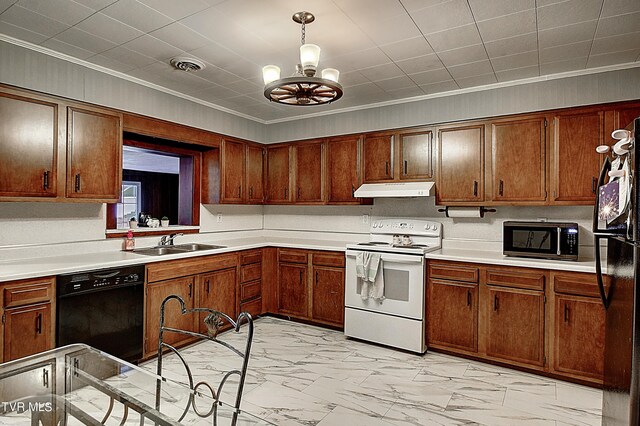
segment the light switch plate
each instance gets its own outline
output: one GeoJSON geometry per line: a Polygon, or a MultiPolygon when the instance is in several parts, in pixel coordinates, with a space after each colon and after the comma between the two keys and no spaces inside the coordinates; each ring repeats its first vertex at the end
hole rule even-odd
{"type": "Polygon", "coordinates": [[[221,223],[223,220],[222,214],[220,213],[218,213],[216,219],[217,223],[221,223]]]}
{"type": "Polygon", "coordinates": [[[369,219],[370,219],[368,214],[363,214],[362,217],[362,223],[365,224],[369,224],[369,219]]]}

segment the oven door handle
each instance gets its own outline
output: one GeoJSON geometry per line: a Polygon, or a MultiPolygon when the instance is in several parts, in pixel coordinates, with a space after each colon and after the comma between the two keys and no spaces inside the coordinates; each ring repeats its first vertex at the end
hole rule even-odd
{"type": "MultiPolygon", "coordinates": [[[[386,254],[386,255],[381,253],[381,260],[384,262],[403,264],[411,264],[422,263],[425,258],[421,256],[407,255],[398,255],[394,254],[390,255],[386,254]]],[[[355,258],[358,252],[346,251],[346,257],[351,258],[355,258]]]]}

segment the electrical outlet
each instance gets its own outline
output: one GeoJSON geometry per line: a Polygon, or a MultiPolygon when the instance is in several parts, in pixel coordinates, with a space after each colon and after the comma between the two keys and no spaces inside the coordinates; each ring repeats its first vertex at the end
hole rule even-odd
{"type": "Polygon", "coordinates": [[[362,217],[362,223],[365,224],[369,224],[369,215],[367,214],[363,214],[362,217]]]}
{"type": "Polygon", "coordinates": [[[216,218],[217,222],[217,223],[221,223],[223,220],[223,218],[221,213],[218,213],[216,218]]]}

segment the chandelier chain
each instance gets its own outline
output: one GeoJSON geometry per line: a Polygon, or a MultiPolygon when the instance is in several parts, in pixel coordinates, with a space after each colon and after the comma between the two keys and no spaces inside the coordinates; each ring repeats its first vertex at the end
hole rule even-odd
{"type": "Polygon", "coordinates": [[[301,44],[304,45],[305,43],[306,30],[305,25],[306,20],[305,18],[305,14],[303,14],[302,22],[301,39],[301,44]]]}

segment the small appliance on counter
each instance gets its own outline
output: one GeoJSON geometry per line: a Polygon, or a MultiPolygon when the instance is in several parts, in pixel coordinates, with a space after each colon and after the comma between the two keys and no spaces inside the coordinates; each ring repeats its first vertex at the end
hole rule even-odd
{"type": "Polygon", "coordinates": [[[503,225],[503,254],[507,256],[526,257],[561,260],[578,260],[579,230],[577,223],[505,221],[503,225]]]}

